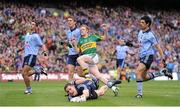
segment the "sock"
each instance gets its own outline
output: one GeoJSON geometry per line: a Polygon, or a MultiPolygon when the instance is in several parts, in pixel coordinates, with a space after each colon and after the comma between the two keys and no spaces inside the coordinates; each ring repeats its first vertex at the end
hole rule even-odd
{"type": "Polygon", "coordinates": [[[29,91],[32,91],[32,88],[30,87],[25,88],[29,91]]]}
{"type": "Polygon", "coordinates": [[[39,66],[34,66],[33,68],[35,72],[35,73],[40,74],[41,72],[41,70],[39,66]]]}
{"type": "Polygon", "coordinates": [[[148,75],[149,75],[151,79],[161,76],[163,76],[165,74],[161,71],[157,71],[159,72],[148,73],[148,75]]]}
{"type": "Polygon", "coordinates": [[[144,81],[140,80],[135,81],[137,82],[137,93],[138,95],[142,95],[142,86],[143,88],[142,84],[143,86],[142,82],[144,81]]]}
{"type": "Polygon", "coordinates": [[[110,80],[109,82],[108,80],[107,85],[110,89],[111,88],[113,84],[110,80]]]}
{"type": "Polygon", "coordinates": [[[148,73],[149,79],[151,79],[155,78],[155,75],[152,73],[148,73]]]}
{"type": "Polygon", "coordinates": [[[84,76],[89,73],[89,71],[86,67],[84,70],[83,68],[83,76],[84,76]]]}

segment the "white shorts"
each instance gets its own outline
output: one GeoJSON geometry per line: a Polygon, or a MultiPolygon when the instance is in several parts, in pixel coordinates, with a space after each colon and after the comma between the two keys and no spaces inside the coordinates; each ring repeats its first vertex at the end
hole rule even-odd
{"type": "Polygon", "coordinates": [[[98,54],[94,53],[92,54],[86,54],[82,56],[87,56],[91,58],[96,65],[99,61],[99,59],[98,54]]]}

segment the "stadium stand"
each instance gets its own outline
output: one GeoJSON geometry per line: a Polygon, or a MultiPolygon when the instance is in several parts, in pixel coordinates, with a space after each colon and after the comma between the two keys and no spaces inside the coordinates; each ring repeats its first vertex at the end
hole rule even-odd
{"type": "MultiPolygon", "coordinates": [[[[162,8],[157,6],[158,5],[151,7],[146,4],[148,3],[153,6],[153,2],[145,2],[146,5],[141,7],[140,4],[143,2],[136,4],[136,0],[129,0],[129,2],[124,0],[120,0],[121,4],[116,0],[113,2],[109,0],[102,2],[101,0],[95,3],[93,0],[89,2],[84,3],[80,0],[75,1],[67,0],[61,0],[63,1],[56,0],[50,1],[52,0],[36,0],[36,3],[32,0],[28,0],[28,2],[21,0],[10,0],[9,2],[5,1],[0,1],[0,72],[21,72],[22,56],[22,52],[18,52],[18,47],[22,47],[22,40],[26,30],[25,28],[27,23],[33,20],[38,23],[38,30],[49,51],[49,63],[48,72],[67,72],[66,66],[67,49],[66,51],[59,41],[65,41],[66,39],[62,30],[66,29],[65,18],[69,15],[73,15],[77,19],[78,25],[82,24],[88,24],[91,28],[93,33],[100,32],[101,34],[101,29],[98,27],[103,23],[107,23],[110,27],[108,34],[108,39],[104,42],[99,43],[98,51],[101,57],[99,68],[104,67],[105,66],[107,70],[111,70],[115,69],[115,57],[113,54],[116,44],[116,40],[121,37],[127,40],[137,40],[136,37],[138,30],[138,20],[142,15],[146,15],[150,16],[153,20],[152,28],[158,36],[159,40],[163,44],[163,48],[167,58],[167,63],[173,65],[173,69],[169,64],[173,72],[180,72],[180,14],[178,10],[178,6],[176,6],[178,1],[174,0],[174,6],[171,10],[167,10],[164,7],[169,3],[163,3],[162,8]],[[147,10],[152,9],[151,12],[147,10]]],[[[133,57],[128,56],[126,61],[127,65],[131,70],[133,72],[137,64],[138,57],[137,55],[133,57]]],[[[158,59],[152,64],[152,71],[158,69],[158,59]]],[[[159,0],[158,3],[162,3],[159,0]]]]}

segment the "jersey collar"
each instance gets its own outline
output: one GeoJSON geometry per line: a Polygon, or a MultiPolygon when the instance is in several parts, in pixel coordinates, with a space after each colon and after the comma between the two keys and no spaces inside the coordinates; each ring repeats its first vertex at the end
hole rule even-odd
{"type": "Polygon", "coordinates": [[[149,29],[143,32],[143,33],[147,33],[151,31],[150,27],[149,29]]]}
{"type": "Polygon", "coordinates": [[[72,32],[78,27],[76,26],[72,29],[69,30],[72,32]]]}

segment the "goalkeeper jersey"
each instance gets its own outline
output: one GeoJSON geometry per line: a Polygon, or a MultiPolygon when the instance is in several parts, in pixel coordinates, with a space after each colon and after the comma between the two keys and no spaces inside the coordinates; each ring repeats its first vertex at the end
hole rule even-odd
{"type": "Polygon", "coordinates": [[[97,90],[97,87],[95,83],[93,82],[95,81],[87,80],[83,83],[81,84],[74,84],[78,94],[76,96],[72,96],[68,95],[68,99],[70,100],[75,97],[79,96],[83,94],[83,90],[89,90],[89,95],[88,99],[96,99],[97,98],[97,94],[96,96],[95,93],[96,95],[95,90],[97,90]]]}

